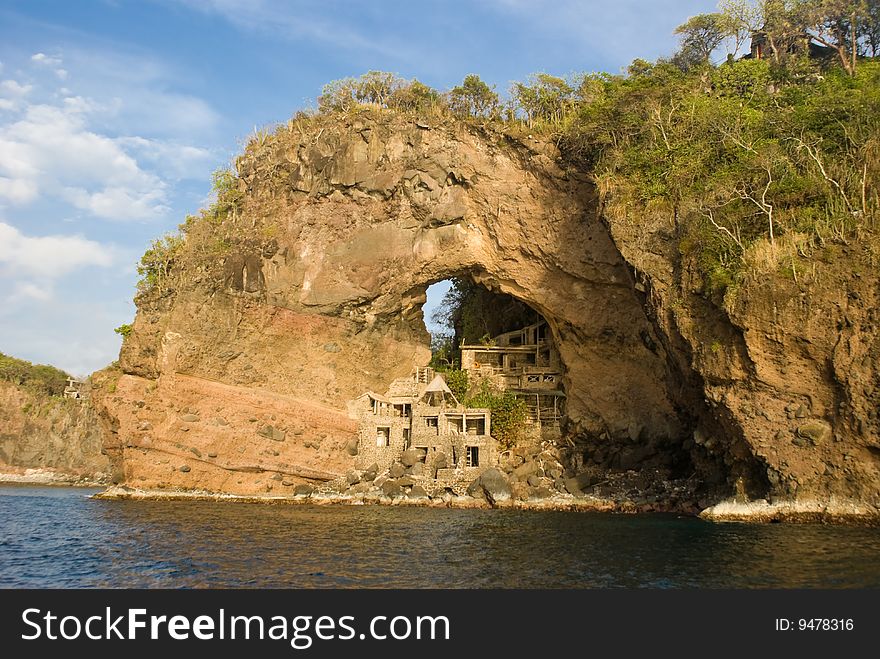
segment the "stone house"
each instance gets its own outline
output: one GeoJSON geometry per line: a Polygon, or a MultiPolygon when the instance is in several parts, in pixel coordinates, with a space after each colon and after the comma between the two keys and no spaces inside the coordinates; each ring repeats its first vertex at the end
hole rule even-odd
{"type": "Polygon", "coordinates": [[[68,377],[66,385],[62,395],[66,398],[81,400],[88,398],[87,394],[83,390],[84,386],[83,382],[72,377],[68,377]]]}
{"type": "Polygon", "coordinates": [[[486,469],[498,463],[498,449],[491,433],[490,410],[464,407],[456,398],[441,375],[428,368],[418,368],[410,377],[394,380],[385,394],[366,392],[349,403],[349,414],[360,421],[356,467],[364,470],[376,463],[380,474],[402,459],[414,461],[412,475],[436,479],[442,484],[458,484],[471,481],[486,469]]]}
{"type": "MultiPolygon", "coordinates": [[[[779,53],[793,55],[804,54],[811,59],[828,61],[834,58],[836,53],[832,48],[815,42],[813,36],[805,32],[800,34],[792,35],[783,38],[775,44],[779,53]]],[[[752,32],[751,39],[750,52],[743,57],[743,59],[768,59],[772,58],[773,49],[768,35],[765,31],[752,32]]]]}
{"type": "Polygon", "coordinates": [[[496,336],[485,345],[461,345],[461,368],[469,373],[472,380],[489,378],[498,389],[511,392],[525,401],[529,408],[531,421],[539,425],[557,425],[563,413],[565,396],[561,386],[562,362],[548,326],[545,320],[522,328],[496,336]]]}

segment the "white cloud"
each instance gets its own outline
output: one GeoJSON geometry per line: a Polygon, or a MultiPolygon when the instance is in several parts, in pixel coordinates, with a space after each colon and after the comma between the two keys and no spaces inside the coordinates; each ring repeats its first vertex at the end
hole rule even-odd
{"type": "Polygon", "coordinates": [[[27,203],[43,192],[65,200],[101,218],[123,220],[142,220],[160,217],[168,211],[166,200],[166,184],[155,174],[145,171],[117,140],[88,130],[86,123],[87,115],[94,110],[95,104],[86,99],[74,97],[65,99],[62,107],[47,105],[29,105],[20,120],[0,127],[0,198],[16,204],[27,203]]]}
{"type": "Polygon", "coordinates": [[[195,177],[202,178],[202,172],[206,171],[216,159],[217,154],[209,149],[179,143],[174,141],[149,139],[140,137],[123,137],[116,140],[119,145],[136,154],[139,160],[152,163],[162,168],[164,175],[178,179],[185,179],[195,177]]]}
{"type": "Polygon", "coordinates": [[[57,57],[51,57],[41,52],[35,54],[31,56],[31,60],[36,63],[52,67],[62,64],[62,59],[57,57]]]}
{"type": "Polygon", "coordinates": [[[38,189],[34,182],[26,179],[12,179],[4,177],[0,177],[0,198],[4,198],[16,205],[20,205],[31,202],[37,197],[38,189]]]}
{"type": "Polygon", "coordinates": [[[55,73],[57,77],[61,80],[66,80],[68,76],[68,71],[62,68],[60,68],[55,70],[55,73]]]}
{"type": "Polygon", "coordinates": [[[52,280],[67,274],[74,270],[90,266],[108,267],[114,263],[112,248],[80,236],[62,235],[54,235],[33,237],[25,235],[12,225],[0,221],[0,264],[6,276],[15,279],[23,279],[34,278],[46,280],[52,280]]]}
{"type": "Polygon", "coordinates": [[[215,138],[214,132],[221,120],[220,115],[203,99],[176,91],[180,87],[191,87],[192,81],[152,57],[115,51],[109,52],[69,48],[65,52],[65,68],[76,81],[76,95],[100,100],[100,122],[104,131],[125,134],[149,135],[154,138],[166,138],[181,142],[189,142],[215,138]]]}
{"type": "Polygon", "coordinates": [[[26,300],[34,300],[40,302],[45,302],[51,300],[53,293],[51,287],[38,285],[32,282],[17,282],[12,293],[7,299],[7,303],[14,303],[26,300]]]}
{"type": "Polygon", "coordinates": [[[30,85],[23,84],[11,79],[0,81],[0,90],[6,97],[22,97],[27,95],[32,91],[33,87],[30,85]]]}
{"type": "Polygon", "coordinates": [[[170,209],[165,203],[165,196],[164,189],[144,192],[134,191],[121,187],[107,187],[99,191],[90,193],[82,188],[63,188],[61,196],[79,209],[88,211],[97,217],[108,219],[149,219],[155,216],[167,213],[170,209]]]}

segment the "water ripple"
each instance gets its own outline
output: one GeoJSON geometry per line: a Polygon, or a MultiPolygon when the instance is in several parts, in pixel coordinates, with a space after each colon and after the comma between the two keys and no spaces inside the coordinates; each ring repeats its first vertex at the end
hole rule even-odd
{"type": "Polygon", "coordinates": [[[671,515],[624,516],[608,514],[375,507],[270,506],[197,502],[136,502],[91,500],[78,489],[0,486],[0,584],[4,587],[135,587],[184,588],[222,587],[459,588],[588,588],[601,587],[700,588],[880,587],[880,530],[842,526],[712,524],[671,515]]]}

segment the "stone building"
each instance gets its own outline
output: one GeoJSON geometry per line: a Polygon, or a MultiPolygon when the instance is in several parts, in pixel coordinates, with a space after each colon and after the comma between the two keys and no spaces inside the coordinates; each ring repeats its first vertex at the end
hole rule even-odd
{"type": "Polygon", "coordinates": [[[68,377],[66,386],[63,392],[63,396],[66,398],[70,398],[80,400],[86,399],[88,397],[84,390],[84,384],[83,382],[72,377],[68,377]]]}
{"type": "Polygon", "coordinates": [[[349,403],[349,414],[359,420],[359,438],[356,465],[359,469],[367,469],[375,463],[380,474],[399,461],[412,462],[411,474],[451,485],[471,481],[487,468],[497,464],[498,452],[495,441],[491,436],[490,410],[464,407],[456,398],[441,375],[428,368],[418,368],[410,377],[394,380],[385,394],[366,392],[349,403]]]}
{"type": "Polygon", "coordinates": [[[468,372],[472,381],[489,378],[498,389],[511,392],[525,401],[529,408],[531,421],[542,426],[557,426],[563,413],[565,397],[561,387],[562,363],[547,323],[543,321],[496,336],[485,345],[461,345],[461,368],[468,372]]]}

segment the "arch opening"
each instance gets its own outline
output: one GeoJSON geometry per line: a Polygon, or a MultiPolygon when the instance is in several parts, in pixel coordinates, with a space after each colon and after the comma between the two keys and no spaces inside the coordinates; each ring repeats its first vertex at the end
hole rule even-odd
{"type": "Polygon", "coordinates": [[[429,366],[452,382],[462,399],[475,399],[483,394],[506,395],[521,401],[529,428],[523,434],[546,439],[549,432],[556,440],[565,411],[564,365],[547,319],[527,303],[509,294],[492,290],[466,275],[459,275],[428,285],[426,293],[427,300],[422,310],[425,324],[431,336],[431,360],[429,366]]]}
{"type": "MultiPolygon", "coordinates": [[[[633,491],[660,501],[684,491],[693,497],[695,465],[683,431],[633,422],[614,428],[606,417],[584,414],[584,397],[605,377],[617,378],[622,387],[641,381],[626,372],[614,373],[601,364],[595,369],[575,344],[584,343],[570,317],[555,316],[551,308],[540,311],[516,296],[493,289],[493,279],[477,273],[463,272],[428,285],[423,312],[425,326],[431,334],[431,367],[451,373],[466,372],[469,396],[473,396],[486,383],[498,390],[507,390],[528,404],[530,431],[514,449],[506,469],[514,481],[518,468],[526,469],[552,456],[556,466],[540,468],[545,480],[534,479],[536,487],[552,476],[554,487],[563,492],[627,499],[633,491]],[[574,352],[576,370],[570,370],[564,359],[574,352]],[[570,406],[574,410],[572,419],[567,416],[570,406]]],[[[650,402],[638,397],[599,400],[604,413],[629,413],[631,419],[644,412],[650,402]]],[[[528,481],[528,474],[522,473],[521,480],[528,481]]],[[[650,344],[643,347],[654,354],[650,344]]]]}

